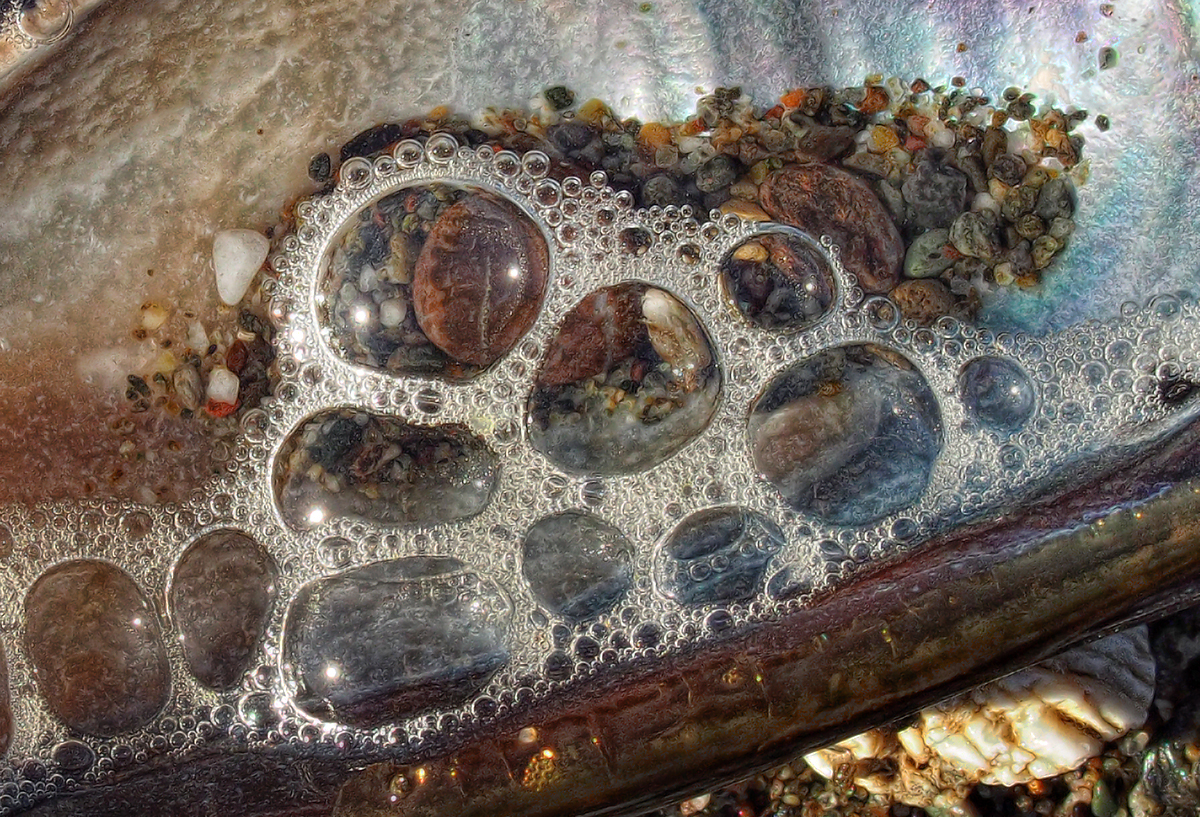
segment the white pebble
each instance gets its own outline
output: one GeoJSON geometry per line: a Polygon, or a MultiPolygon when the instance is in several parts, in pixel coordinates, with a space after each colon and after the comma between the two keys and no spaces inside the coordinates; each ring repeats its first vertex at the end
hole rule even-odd
{"type": "Polygon", "coordinates": [[[400,299],[391,299],[381,303],[379,307],[379,319],[381,324],[385,327],[392,328],[397,326],[403,321],[407,314],[407,305],[405,301],[400,299]]]}
{"type": "Polygon", "coordinates": [[[232,306],[241,301],[255,275],[267,257],[270,245],[269,240],[259,232],[243,229],[221,231],[214,237],[213,252],[213,263],[218,293],[223,302],[232,306]]]}
{"type": "Polygon", "coordinates": [[[231,405],[236,404],[240,385],[237,376],[225,366],[216,366],[212,371],[209,378],[206,395],[209,400],[215,403],[221,403],[231,405]]]}
{"type": "Polygon", "coordinates": [[[208,349],[210,342],[209,338],[203,323],[198,320],[194,320],[189,324],[186,342],[189,348],[195,351],[201,352],[208,349]]]}
{"type": "Polygon", "coordinates": [[[169,310],[155,303],[145,303],[141,308],[141,320],[143,328],[151,332],[155,331],[165,323],[170,314],[169,310]]]}
{"type": "Polygon", "coordinates": [[[985,192],[983,193],[978,193],[974,198],[971,209],[976,212],[984,210],[991,210],[998,213],[1001,209],[1000,205],[993,196],[985,192]]]}
{"type": "Polygon", "coordinates": [[[934,133],[929,141],[933,147],[945,149],[952,147],[955,143],[955,134],[953,130],[949,128],[945,128],[934,133]]]}

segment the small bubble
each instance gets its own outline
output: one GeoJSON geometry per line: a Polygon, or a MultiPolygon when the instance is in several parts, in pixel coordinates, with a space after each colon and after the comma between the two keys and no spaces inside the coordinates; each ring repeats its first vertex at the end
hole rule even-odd
{"type": "Polygon", "coordinates": [[[430,137],[425,146],[425,151],[430,160],[438,164],[447,164],[455,155],[459,146],[457,141],[453,136],[443,133],[438,133],[430,137]]]}
{"type": "Polygon", "coordinates": [[[415,395],[414,404],[419,411],[426,414],[437,414],[443,406],[442,395],[435,389],[426,387],[422,389],[415,395]]]}
{"type": "Polygon", "coordinates": [[[550,166],[550,161],[548,156],[540,151],[533,150],[525,154],[521,160],[522,166],[526,174],[533,178],[541,178],[545,176],[549,170],[550,166]]]}
{"type": "Polygon", "coordinates": [[[136,540],[141,539],[148,535],[153,526],[153,519],[148,513],[140,510],[130,511],[123,515],[121,523],[122,529],[129,538],[136,540]]]}
{"type": "Polygon", "coordinates": [[[264,692],[254,692],[243,696],[238,703],[238,714],[241,721],[251,727],[270,728],[278,722],[278,716],[273,707],[273,699],[270,693],[264,692]]]}
{"type": "Polygon", "coordinates": [[[604,483],[600,480],[596,479],[588,479],[580,486],[580,499],[586,505],[594,507],[600,505],[603,501],[606,491],[604,483]]]}
{"type": "Polygon", "coordinates": [[[20,10],[17,24],[22,32],[40,45],[48,45],[59,41],[68,34],[74,23],[73,0],[27,0],[19,4],[20,10]]]}
{"type": "Polygon", "coordinates": [[[341,537],[331,537],[321,542],[318,548],[318,556],[321,563],[326,567],[332,569],[341,569],[347,567],[351,562],[354,549],[354,545],[346,539],[341,537]]]}

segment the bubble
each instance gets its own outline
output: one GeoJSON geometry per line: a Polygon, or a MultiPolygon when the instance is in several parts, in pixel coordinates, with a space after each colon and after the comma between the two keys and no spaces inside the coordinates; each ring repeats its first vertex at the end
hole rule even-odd
{"type": "Polygon", "coordinates": [[[495,584],[477,575],[456,559],[444,557],[411,557],[376,563],[314,581],[303,588],[292,603],[285,626],[284,663],[294,669],[297,685],[296,703],[312,716],[362,726],[371,726],[434,708],[461,703],[481,689],[509,657],[505,636],[512,612],[495,584]]]}
{"type": "Polygon", "coordinates": [[[74,3],[70,0],[27,0],[19,4],[20,11],[17,18],[18,26],[23,33],[39,45],[48,45],[63,40],[72,28],[74,23],[74,3]]]}
{"type": "Polygon", "coordinates": [[[694,605],[748,600],[758,592],[769,561],[782,547],[785,542],[782,532],[773,522],[757,512],[738,507],[705,509],[689,516],[675,528],[658,550],[655,561],[659,584],[665,594],[683,604],[694,605]]]}
{"type": "Polygon", "coordinates": [[[758,473],[781,493],[794,510],[808,512],[832,524],[857,525],[868,523],[910,506],[923,493],[942,444],[941,413],[927,382],[914,366],[899,354],[875,345],[850,345],[826,350],[796,363],[775,377],[756,401],[747,426],[751,452],[758,473]]]}
{"type": "Polygon", "coordinates": [[[86,734],[111,736],[145,724],[164,706],[169,692],[170,672],[157,617],[147,598],[126,573],[103,561],[74,559],[51,567],[36,581],[25,599],[26,650],[34,667],[36,681],[52,712],[70,727],[86,734]]]}
{"type": "Polygon", "coordinates": [[[981,357],[968,362],[961,371],[959,377],[959,387],[963,403],[968,415],[988,428],[999,431],[1012,432],[1020,429],[1033,413],[1036,403],[1035,390],[1028,376],[1018,365],[1007,359],[992,357],[981,357]]]}
{"type": "Polygon", "coordinates": [[[833,303],[835,291],[834,275],[829,260],[814,243],[795,232],[771,232],[752,236],[731,249],[721,261],[720,274],[725,295],[735,308],[752,323],[765,329],[783,331],[797,331],[811,326],[827,314],[833,303]]]}
{"type": "Polygon", "coordinates": [[[393,153],[400,167],[407,168],[412,168],[419,164],[424,158],[424,147],[418,140],[407,139],[399,142],[395,147],[393,153]]]}
{"type": "Polygon", "coordinates": [[[453,136],[443,133],[436,133],[429,137],[425,145],[425,153],[434,164],[446,164],[456,156],[459,145],[457,141],[453,136]]]}
{"type": "Polygon", "coordinates": [[[577,510],[541,518],[527,533],[522,543],[522,572],[539,604],[554,613],[574,622],[586,621],[612,609],[626,594],[631,586],[633,546],[617,528],[592,515],[577,510]]]}
{"type": "Polygon", "coordinates": [[[489,500],[498,470],[496,456],[475,436],[461,426],[415,426],[394,417],[346,409],[325,411],[308,420],[290,434],[276,460],[275,487],[277,501],[287,522],[297,528],[312,528],[342,517],[388,524],[415,524],[450,521],[470,517],[482,510],[489,500]]]}
{"type": "Polygon", "coordinates": [[[238,718],[247,725],[256,728],[272,728],[278,721],[278,715],[275,710],[273,696],[266,692],[253,692],[242,696],[238,702],[238,718]]]}
{"type": "Polygon", "coordinates": [[[521,161],[522,167],[526,174],[535,179],[544,177],[548,173],[550,166],[550,161],[548,156],[544,152],[533,150],[524,154],[521,161]]]}
{"type": "Polygon", "coordinates": [[[225,529],[206,533],[190,545],[175,567],[170,592],[171,615],[179,631],[187,667],[202,684],[217,689],[229,688],[238,682],[247,669],[265,632],[268,617],[275,598],[278,569],[274,560],[261,545],[240,531],[225,529]]]}
{"type": "Polygon", "coordinates": [[[703,431],[714,411],[721,387],[721,376],[710,339],[688,307],[666,291],[634,281],[592,292],[563,318],[550,342],[528,401],[528,424],[531,445],[558,466],[574,472],[616,474],[642,470],[668,458],[703,431]]]}

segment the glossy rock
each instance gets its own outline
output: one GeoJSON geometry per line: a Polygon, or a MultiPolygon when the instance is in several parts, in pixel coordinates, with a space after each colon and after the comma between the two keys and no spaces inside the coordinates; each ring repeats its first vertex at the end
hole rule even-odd
{"type": "Polygon", "coordinates": [[[512,205],[482,194],[470,194],[443,212],[436,221],[416,263],[413,291],[414,306],[420,327],[431,340],[450,357],[474,365],[487,366],[509,351],[536,320],[548,277],[549,259],[546,242],[529,218],[512,205]]]}
{"type": "Polygon", "coordinates": [[[276,496],[286,520],[297,528],[312,527],[342,516],[388,524],[415,524],[448,522],[477,514],[488,502],[498,469],[495,456],[481,440],[458,426],[415,426],[396,418],[349,410],[334,410],[318,414],[297,429],[283,447],[276,466],[276,496]]]}
{"type": "Polygon", "coordinates": [[[813,324],[828,311],[833,301],[834,285],[832,270],[824,255],[803,238],[785,233],[768,233],[751,238],[734,248],[721,262],[721,277],[725,292],[738,310],[753,323],[766,329],[797,330],[813,324]]]}
{"type": "Polygon", "coordinates": [[[900,355],[877,346],[863,344],[827,350],[801,361],[774,378],[754,405],[748,428],[753,461],[762,476],[780,491],[793,508],[835,524],[865,524],[904,508],[916,501],[924,490],[943,441],[939,408],[924,378],[900,355]]]}
{"type": "Polygon", "coordinates": [[[540,519],[527,533],[523,545],[522,571],[538,603],[552,612],[572,621],[583,621],[608,611],[626,594],[632,582],[632,544],[617,528],[591,515],[576,510],[540,519]]]}
{"type": "Polygon", "coordinates": [[[772,173],[760,187],[760,200],[765,210],[776,220],[797,227],[813,237],[830,236],[839,249],[841,262],[854,275],[867,293],[882,294],[888,292],[897,282],[905,252],[902,239],[886,208],[867,183],[846,171],[820,163],[786,167],[772,173]]]}
{"type": "Polygon", "coordinates": [[[567,314],[552,339],[529,402],[530,443],[560,467],[575,471],[608,474],[626,473],[650,467],[668,458],[703,430],[714,411],[722,383],[711,342],[691,311],[669,292],[632,281],[593,292],[567,314]]]}
{"type": "Polygon", "coordinates": [[[686,518],[670,535],[663,546],[660,585],[667,595],[686,605],[746,601],[760,590],[769,561],[784,545],[784,537],[777,525],[759,513],[744,508],[729,507],[705,509],[686,518]]]}
{"type": "Polygon", "coordinates": [[[278,569],[273,559],[258,543],[238,531],[218,530],[202,536],[185,551],[175,569],[170,594],[170,611],[179,631],[188,668],[199,681],[207,686],[222,689],[234,685],[247,669],[265,629],[268,614],[275,598],[278,569]]]}
{"type": "Polygon", "coordinates": [[[103,561],[75,560],[52,567],[35,582],[26,599],[26,648],[35,669],[36,681],[52,712],[73,729],[93,735],[110,736],[139,727],[149,721],[166,703],[171,678],[157,618],[145,595],[124,572],[103,561]]]}
{"type": "Polygon", "coordinates": [[[295,672],[297,704],[315,717],[369,727],[436,707],[459,704],[475,693],[509,658],[504,636],[508,623],[509,607],[493,583],[466,569],[459,560],[443,557],[412,557],[372,564],[315,581],[303,588],[291,604],[285,625],[284,660],[295,672]]]}

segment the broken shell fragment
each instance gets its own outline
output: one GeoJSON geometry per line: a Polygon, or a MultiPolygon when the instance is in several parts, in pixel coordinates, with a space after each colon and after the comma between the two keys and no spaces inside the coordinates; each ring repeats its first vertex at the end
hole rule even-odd
{"type": "Polygon", "coordinates": [[[1154,696],[1155,666],[1146,626],[1140,626],[1080,647],[922,711],[915,725],[903,730],[875,729],[805,756],[814,770],[832,779],[846,768],[859,786],[915,806],[951,808],[962,802],[977,783],[1008,786],[1059,775],[1098,755],[1103,745],[1142,725],[1154,696]]]}

